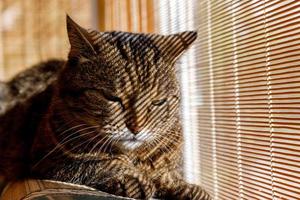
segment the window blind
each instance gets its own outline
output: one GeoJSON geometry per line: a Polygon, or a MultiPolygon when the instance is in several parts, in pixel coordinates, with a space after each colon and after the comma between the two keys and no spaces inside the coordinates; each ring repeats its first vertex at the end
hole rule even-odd
{"type": "Polygon", "coordinates": [[[39,62],[51,58],[66,58],[69,47],[66,31],[65,20],[66,12],[73,17],[81,24],[87,27],[93,27],[92,21],[93,13],[92,7],[94,1],[74,0],[54,0],[50,1],[32,0],[17,0],[13,1],[9,0],[1,0],[0,3],[0,81],[8,80],[18,72],[39,62]]]}
{"type": "Polygon", "coordinates": [[[114,30],[134,32],[153,32],[154,23],[153,8],[153,0],[124,0],[120,1],[112,0],[98,0],[99,26],[99,31],[107,31],[114,30]]]}
{"type": "Polygon", "coordinates": [[[193,0],[177,1],[175,8],[170,1],[159,1],[159,9],[160,22],[157,26],[157,30],[163,32],[174,32],[179,31],[183,28],[193,28],[198,29],[198,38],[190,57],[185,58],[179,63],[182,75],[187,72],[188,76],[182,76],[182,83],[188,83],[189,92],[183,87],[183,93],[188,95],[187,103],[189,108],[183,119],[185,125],[190,124],[191,129],[185,129],[186,140],[197,139],[197,143],[191,143],[186,148],[186,160],[188,164],[197,169],[185,168],[187,174],[198,177],[189,180],[202,184],[216,199],[300,199],[300,99],[300,1],[292,0],[248,0],[234,1],[205,0],[199,1],[193,0]],[[193,5],[183,13],[177,10],[193,5]],[[196,150],[198,155],[193,158],[196,150]]]}

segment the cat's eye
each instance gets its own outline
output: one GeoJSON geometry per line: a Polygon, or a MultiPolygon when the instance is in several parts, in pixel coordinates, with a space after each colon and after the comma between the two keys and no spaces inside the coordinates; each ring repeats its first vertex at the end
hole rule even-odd
{"type": "Polygon", "coordinates": [[[156,100],[152,101],[152,105],[156,106],[160,106],[164,104],[167,100],[168,99],[162,99],[160,100],[156,100]]]}
{"type": "Polygon", "coordinates": [[[102,94],[108,101],[117,102],[121,105],[123,109],[125,108],[123,102],[121,98],[116,96],[110,95],[109,93],[102,90],[102,94]]]}

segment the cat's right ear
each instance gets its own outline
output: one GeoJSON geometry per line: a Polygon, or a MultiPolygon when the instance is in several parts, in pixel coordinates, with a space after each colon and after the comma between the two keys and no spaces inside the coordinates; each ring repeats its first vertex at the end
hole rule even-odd
{"type": "Polygon", "coordinates": [[[87,30],[83,28],[80,26],[75,22],[67,15],[66,18],[67,31],[69,40],[71,47],[69,55],[69,57],[76,57],[78,58],[83,57],[88,58],[96,54],[96,52],[93,46],[92,38],[91,37],[87,30]]]}

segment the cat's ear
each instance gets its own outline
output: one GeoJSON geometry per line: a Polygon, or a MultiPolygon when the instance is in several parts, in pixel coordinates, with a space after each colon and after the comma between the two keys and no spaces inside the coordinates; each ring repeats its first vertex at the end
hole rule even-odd
{"type": "Polygon", "coordinates": [[[163,36],[164,37],[162,41],[160,43],[160,48],[165,54],[169,60],[170,61],[172,62],[177,60],[191,45],[197,38],[197,31],[184,31],[186,32],[182,32],[174,34],[163,36]]]}
{"type": "Polygon", "coordinates": [[[69,52],[69,57],[80,57],[82,56],[87,58],[92,55],[93,55],[97,54],[93,46],[93,42],[91,37],[87,30],[83,28],[80,26],[75,22],[67,15],[66,18],[67,31],[69,40],[71,47],[70,54],[69,52]]]}

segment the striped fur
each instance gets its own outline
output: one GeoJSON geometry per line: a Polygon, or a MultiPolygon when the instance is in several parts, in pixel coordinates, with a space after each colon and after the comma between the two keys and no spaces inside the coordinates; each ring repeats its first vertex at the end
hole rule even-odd
{"type": "Polygon", "coordinates": [[[98,32],[94,30],[86,30],[75,23],[71,18],[67,17],[67,29],[71,47],[68,60],[53,85],[53,91],[50,103],[36,133],[31,152],[32,158],[31,175],[40,178],[52,179],[88,185],[115,194],[140,199],[148,199],[154,196],[164,199],[210,199],[209,195],[198,186],[186,183],[182,178],[181,165],[181,149],[183,141],[179,116],[180,92],[174,65],[179,56],[189,47],[196,38],[197,34],[191,31],[170,35],[165,35],[119,32],[98,32]]]}

